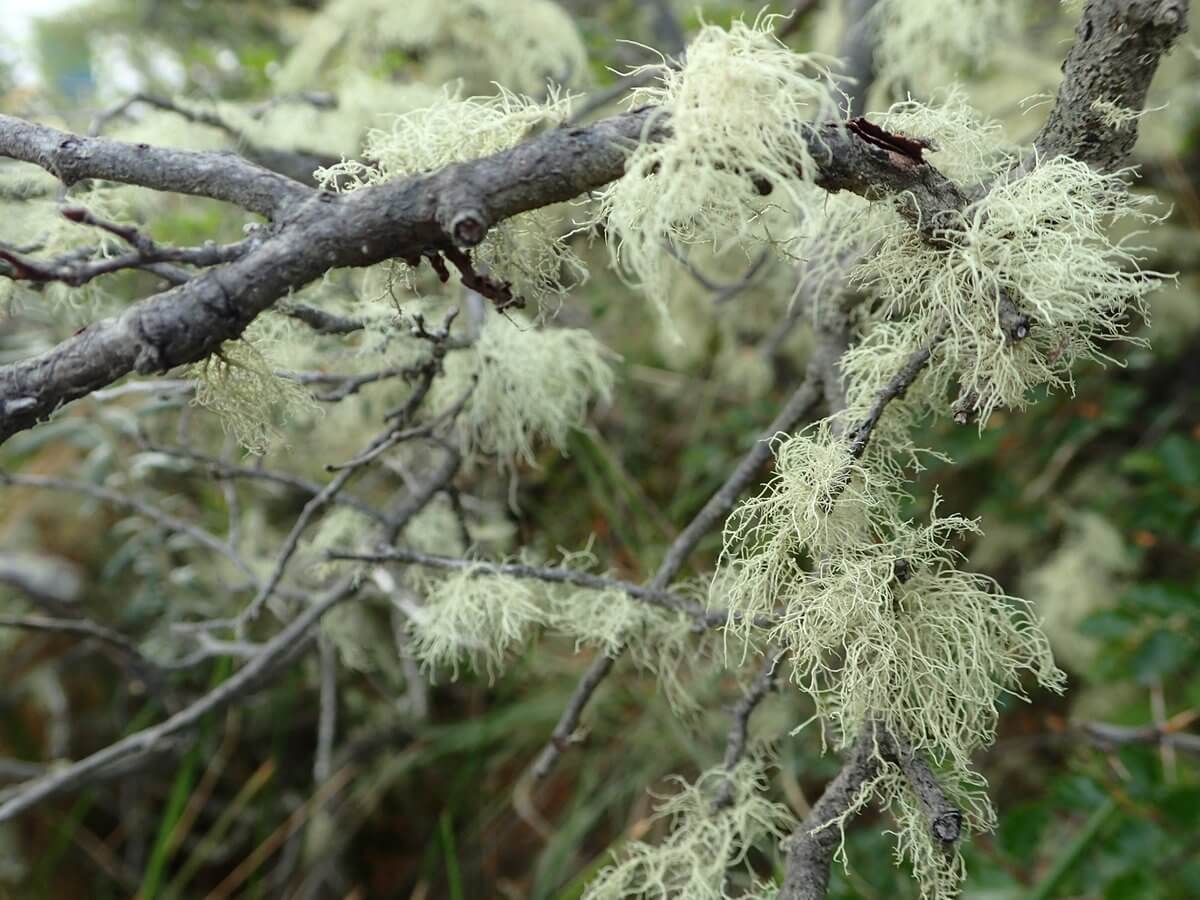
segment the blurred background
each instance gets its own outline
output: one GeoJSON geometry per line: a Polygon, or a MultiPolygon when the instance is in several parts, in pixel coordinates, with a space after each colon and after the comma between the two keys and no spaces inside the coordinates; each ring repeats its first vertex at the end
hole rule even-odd
{"type": "MultiPolygon", "coordinates": [[[[934,422],[918,442],[954,460],[931,463],[914,484],[914,512],[927,509],[936,486],[947,510],[981,518],[984,535],[965,548],[972,566],[1036,605],[1071,684],[1069,693],[1008,704],[996,743],[978,764],[989,780],[1001,827],[967,846],[969,898],[1184,898],[1200,896],[1200,329],[1200,61],[1194,31],[1159,70],[1135,156],[1143,189],[1160,197],[1166,221],[1152,232],[1146,267],[1178,274],[1178,283],[1153,295],[1147,346],[1111,346],[1112,364],[1078,371],[1076,392],[1044,396],[1025,413],[997,413],[983,431],[934,422]]],[[[736,680],[717,672],[695,690],[699,708],[680,718],[652,678],[619,670],[587,714],[590,736],[536,792],[520,781],[589,660],[567,643],[541,642],[497,681],[465,672],[398,710],[388,672],[366,665],[342,670],[338,781],[315,786],[310,772],[317,725],[316,666],[306,660],[245,706],[213,717],[188,744],[138,773],[47,803],[0,830],[0,896],[33,900],[133,897],[580,897],[587,878],[626,840],[653,837],[652,796],[671,772],[691,776],[720,759],[736,680]]],[[[107,0],[0,3],[0,111],[81,131],[136,92],[171,100],[176,109],[132,105],[101,127],[115,137],[242,151],[258,160],[273,149],[300,175],[359,151],[365,131],[454,83],[467,95],[505,88],[537,94],[550,74],[581,95],[604,98],[619,71],[680,50],[683,33],[757,13],[759,4],[574,0],[340,2],[107,0]]],[[[593,275],[563,298],[560,321],[591,330],[621,355],[616,398],[570,439],[569,457],[549,451],[520,472],[517,505],[492,472],[470,474],[459,490],[487,512],[487,537],[498,549],[586,546],[629,581],[648,579],[669,540],[720,483],[802,374],[812,335],[788,307],[796,273],[773,262],[729,303],[713,303],[713,281],[736,281],[746,261],[715,260],[706,273],[681,272],[674,307],[685,341],[671,341],[647,306],[607,270],[604,248],[576,242],[593,275]]],[[[229,675],[227,656],[181,675],[169,691],[150,690],[88,644],[56,635],[0,630],[0,779],[13,784],[61,757],[77,758],[170,711],[170,690],[193,695],[229,675]]],[[[7,488],[0,495],[0,542],[6,561],[35,551],[94,618],[159,654],[166,611],[199,574],[137,513],[73,496],[7,488]]],[[[226,500],[212,482],[157,468],[131,447],[114,418],[81,404],[81,411],[11,439],[0,451],[4,470],[103,482],[130,467],[181,514],[219,524],[226,500]]],[[[969,97],[1020,142],[1036,132],[1079,12],[1073,3],[1011,0],[1019,14],[988,57],[957,66],[969,97]]],[[[74,303],[7,293],[0,319],[0,363],[19,359],[101,314],[145,295],[150,282],[136,274],[74,303]]],[[[773,789],[801,816],[839,766],[813,730],[787,735],[809,713],[792,690],[768,700],[754,727],[781,748],[773,789]]],[[[832,898],[915,897],[912,879],[892,864],[885,823],[868,816],[847,833],[848,869],[835,864],[832,898]]],[[[160,239],[193,242],[237,236],[245,219],[214,203],[170,197],[131,207],[160,239]]],[[[842,26],[839,2],[775,5],[796,15],[785,39],[795,49],[835,52],[842,26]]],[[[48,189],[4,165],[1,202],[10,230],[48,189]]],[[[246,496],[264,533],[285,533],[302,502],[246,496]]],[[[19,589],[0,581],[0,612],[25,608],[19,589]]],[[[715,561],[721,537],[712,534],[694,561],[715,561]]],[[[875,89],[868,110],[897,99],[875,89]]],[[[592,117],[619,109],[597,102],[592,117]]]]}

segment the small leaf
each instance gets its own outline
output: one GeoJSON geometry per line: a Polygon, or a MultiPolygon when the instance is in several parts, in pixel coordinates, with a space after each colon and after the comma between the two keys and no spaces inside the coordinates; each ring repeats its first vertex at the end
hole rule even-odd
{"type": "Polygon", "coordinates": [[[1179,434],[1171,434],[1166,437],[1158,449],[1158,454],[1162,460],[1167,475],[1174,482],[1188,486],[1200,486],[1200,442],[1192,441],[1179,434]]]}
{"type": "Polygon", "coordinates": [[[1178,670],[1190,659],[1195,651],[1194,642],[1186,636],[1176,631],[1156,630],[1149,637],[1134,653],[1132,661],[1132,669],[1137,680],[1143,683],[1149,683],[1178,670]]]}

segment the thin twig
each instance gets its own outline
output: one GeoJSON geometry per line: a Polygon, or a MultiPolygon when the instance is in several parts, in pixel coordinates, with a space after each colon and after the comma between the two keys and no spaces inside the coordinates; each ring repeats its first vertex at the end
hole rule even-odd
{"type": "Polygon", "coordinates": [[[607,576],[599,575],[565,567],[547,567],[518,563],[499,563],[472,559],[433,555],[400,548],[388,548],[375,551],[327,551],[326,558],[332,560],[346,560],[378,563],[399,562],[452,571],[462,571],[478,577],[499,576],[571,584],[597,591],[618,591],[660,607],[687,615],[706,625],[718,624],[727,621],[728,613],[722,610],[712,611],[669,591],[638,585],[607,576]]]}
{"type": "Polygon", "coordinates": [[[337,586],[302,612],[265,645],[260,653],[217,687],[161,723],[135,732],[72,764],[60,767],[33,781],[13,787],[13,794],[0,805],[0,822],[6,821],[50,797],[85,784],[96,774],[135,755],[157,752],[166,741],[193,728],[207,715],[243,698],[257,683],[278,671],[277,664],[289,657],[323,615],[355,593],[351,581],[337,586]]]}
{"type": "MultiPolygon", "coordinates": [[[[821,398],[819,374],[810,370],[803,382],[793,393],[776,417],[730,474],[724,483],[693,518],[670,546],[656,574],[647,587],[654,591],[663,591],[683,567],[700,540],[727,516],[741,494],[753,481],[761,468],[772,456],[775,437],[790,430],[816,407],[821,398]]],[[[582,713],[594,692],[611,671],[616,657],[606,654],[595,660],[578,683],[547,744],[531,767],[533,779],[544,779],[553,769],[565,748],[575,741],[575,736],[582,713]]]]}
{"type": "MultiPolygon", "coordinates": [[[[728,734],[723,766],[727,773],[732,773],[745,754],[748,742],[750,718],[755,710],[774,688],[782,652],[782,648],[771,648],[766,653],[760,672],[732,710],[732,724],[728,734]]],[[[718,810],[728,806],[734,801],[732,780],[727,779],[722,786],[714,803],[714,809],[718,810]]]]}

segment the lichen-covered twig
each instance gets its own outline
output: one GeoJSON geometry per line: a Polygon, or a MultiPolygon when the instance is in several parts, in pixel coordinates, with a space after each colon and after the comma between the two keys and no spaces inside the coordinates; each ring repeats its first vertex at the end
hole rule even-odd
{"type": "Polygon", "coordinates": [[[249,240],[227,245],[207,244],[195,247],[179,247],[160,245],[134,227],[120,224],[100,217],[85,208],[68,206],[61,209],[61,213],[68,220],[102,229],[130,244],[134,250],[111,256],[94,258],[99,248],[89,249],[84,256],[80,251],[73,251],[53,259],[37,259],[11,249],[0,247],[0,260],[7,266],[3,274],[12,279],[38,283],[59,282],[76,288],[101,276],[128,269],[144,269],[164,275],[172,283],[182,283],[190,277],[190,272],[174,266],[163,268],[162,263],[183,263],[199,267],[208,267],[230,262],[247,252],[251,245],[249,240]]]}
{"type": "Polygon", "coordinates": [[[1109,173],[1124,167],[1138,137],[1137,116],[1144,108],[1147,93],[1159,63],[1187,29],[1190,0],[1090,0],[1084,6],[1076,32],[1076,40],[1063,65],[1063,80],[1046,122],[1034,142],[1039,158],[1028,162],[1032,165],[1058,155],[1066,155],[1109,173]],[[1105,111],[1114,108],[1135,114],[1131,120],[1117,121],[1105,111]]]}
{"type": "MultiPolygon", "coordinates": [[[[751,449],[741,460],[722,485],[672,543],[649,586],[652,591],[663,591],[683,567],[702,538],[725,519],[742,493],[752,482],[772,454],[772,439],[782,432],[790,431],[816,407],[821,397],[819,374],[811,370],[751,449]]],[[[571,744],[584,709],[595,691],[612,669],[616,657],[605,654],[595,660],[578,683],[546,746],[530,768],[535,779],[544,778],[551,772],[565,748],[571,744]]]]}
{"type": "MultiPolygon", "coordinates": [[[[778,668],[782,655],[781,648],[770,648],[766,653],[759,673],[732,710],[732,723],[728,734],[723,764],[725,771],[732,773],[745,754],[748,744],[750,719],[756,709],[775,687],[778,668]]],[[[726,781],[719,791],[714,804],[715,809],[726,807],[733,801],[732,782],[726,781]]]]}
{"type": "Polygon", "coordinates": [[[613,578],[563,566],[539,566],[521,563],[501,563],[482,560],[434,555],[401,548],[386,548],[370,552],[328,551],[325,556],[331,560],[356,561],[378,563],[397,562],[450,571],[464,571],[479,577],[500,576],[570,584],[598,591],[617,590],[632,597],[693,618],[704,626],[726,622],[728,614],[722,610],[709,610],[685,598],[665,590],[658,590],[613,578]]]}
{"type": "MultiPolygon", "coordinates": [[[[431,175],[393,181],[344,194],[313,191],[287,178],[224,154],[175,151],[76,135],[0,115],[0,154],[37,163],[68,183],[92,177],[226,200],[277,220],[251,237],[247,253],[219,268],[208,270],[111,318],[97,321],[49,351],[0,369],[0,441],[32,425],[66,403],[86,395],[132,372],[160,372],[207,357],[282,297],[338,266],[369,266],[388,259],[420,257],[441,250],[463,251],[480,243],[494,225],[517,214],[570,199],[622,176],[629,146],[668,134],[669,121],[645,108],[581,127],[556,129],[494,155],[445,168],[431,175]]],[[[960,192],[928,163],[915,164],[865,140],[837,123],[809,126],[797,123],[796,144],[817,167],[814,182],[831,191],[847,190],[874,198],[904,193],[903,209],[924,230],[964,203],[960,192]]]]}
{"type": "MultiPolygon", "coordinates": [[[[1041,157],[1069,154],[1107,171],[1122,166],[1136,138],[1136,127],[1128,127],[1128,134],[1115,135],[1112,128],[1099,127],[1096,100],[1113,100],[1139,111],[1158,62],[1186,27],[1187,0],[1091,0],[1085,5],[1076,43],[1064,68],[1064,80],[1058,100],[1036,143],[1041,157]]],[[[860,791],[878,774],[884,755],[900,766],[936,837],[949,845],[961,832],[962,814],[950,803],[924,760],[911,752],[903,738],[886,734],[874,723],[867,724],[850,750],[842,768],[788,844],[787,869],[780,900],[819,900],[826,895],[832,857],[841,839],[837,823],[856,808],[860,791]]],[[[903,393],[926,364],[935,344],[920,347],[879,394],[864,420],[851,433],[852,445],[861,456],[885,405],[903,393]]],[[[1013,322],[1017,330],[1028,328],[1028,320],[1013,322]]]]}
{"type": "Polygon", "coordinates": [[[785,843],[787,858],[785,877],[778,900],[822,900],[827,894],[832,856],[843,839],[837,822],[855,807],[862,788],[877,776],[881,765],[874,726],[865,727],[850,750],[839,773],[828,785],[806,818],[785,843]]]}

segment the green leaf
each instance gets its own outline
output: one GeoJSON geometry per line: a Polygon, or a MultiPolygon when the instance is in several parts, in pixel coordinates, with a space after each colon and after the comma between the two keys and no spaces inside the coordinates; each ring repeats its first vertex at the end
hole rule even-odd
{"type": "Polygon", "coordinates": [[[1141,683],[1149,683],[1179,670],[1192,656],[1195,651],[1194,642],[1179,632],[1162,629],[1153,632],[1134,653],[1131,664],[1134,675],[1141,683]]]}
{"type": "Polygon", "coordinates": [[[1133,586],[1122,598],[1122,605],[1143,614],[1149,613],[1166,617],[1181,614],[1192,616],[1200,615],[1200,598],[1194,589],[1187,589],[1180,585],[1167,582],[1150,582],[1133,586]]]}
{"type": "Polygon", "coordinates": [[[1164,439],[1158,449],[1158,454],[1162,460],[1166,474],[1174,482],[1191,487],[1200,486],[1200,442],[1190,440],[1181,434],[1173,433],[1164,439]]]}
{"type": "Polygon", "coordinates": [[[1200,833],[1200,785],[1186,785],[1169,788],[1161,800],[1159,808],[1163,815],[1169,819],[1171,825],[1177,826],[1185,833],[1200,833]]]}
{"type": "Polygon", "coordinates": [[[1160,896],[1153,882],[1145,872],[1135,870],[1126,873],[1109,882],[1103,894],[1104,900],[1148,900],[1160,896]]]}
{"type": "Polygon", "coordinates": [[[1128,612],[1120,610],[1105,610],[1089,616],[1080,623],[1078,630],[1082,635],[1098,639],[1111,640],[1118,640],[1126,637],[1132,633],[1138,626],[1137,620],[1128,612]]]}
{"type": "Polygon", "coordinates": [[[1031,863],[1041,842],[1042,834],[1051,816],[1046,806],[1041,804],[1027,804],[1005,812],[1002,816],[997,838],[999,845],[1006,854],[1026,865],[1031,863]]]}

